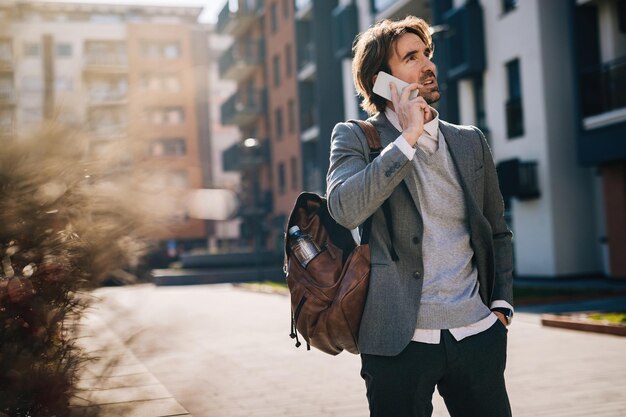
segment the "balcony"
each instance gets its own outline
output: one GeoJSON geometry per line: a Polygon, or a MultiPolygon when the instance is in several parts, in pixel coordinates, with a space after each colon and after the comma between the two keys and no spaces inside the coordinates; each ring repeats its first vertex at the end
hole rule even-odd
{"type": "Polygon", "coordinates": [[[311,20],[313,13],[313,0],[295,0],[295,16],[296,20],[311,20]]]}
{"type": "Polygon", "coordinates": [[[256,70],[262,66],[265,56],[265,51],[264,42],[261,40],[254,41],[250,40],[239,42],[235,42],[232,47],[225,52],[219,59],[219,67],[220,77],[224,79],[228,79],[240,82],[250,77],[256,70]]]}
{"type": "Polygon", "coordinates": [[[298,55],[298,80],[303,81],[311,81],[315,79],[316,70],[315,49],[315,45],[312,41],[300,49],[298,55]]]}
{"type": "Polygon", "coordinates": [[[240,207],[238,213],[239,217],[253,217],[263,216],[273,211],[273,195],[272,191],[266,190],[267,191],[256,190],[252,195],[244,196],[240,196],[240,207]]]}
{"type": "Polygon", "coordinates": [[[245,96],[238,91],[221,106],[221,120],[223,125],[236,125],[242,127],[248,126],[253,123],[266,112],[267,106],[267,90],[262,90],[245,96]]]}
{"type": "Polygon", "coordinates": [[[88,52],[84,58],[84,71],[87,72],[110,73],[117,74],[123,74],[128,72],[128,60],[126,54],[99,54],[95,52],[88,52]]]}
{"type": "Polygon", "coordinates": [[[579,83],[579,91],[581,102],[581,112],[584,119],[585,128],[589,129],[603,126],[617,122],[626,120],[626,55],[612,61],[593,67],[584,69],[580,72],[579,83]],[[613,120],[620,114],[619,120],[613,120]]]}
{"type": "Polygon", "coordinates": [[[249,1],[240,2],[240,9],[231,12],[228,1],[219,13],[218,18],[217,29],[218,33],[223,34],[230,35],[234,37],[240,37],[252,27],[260,18],[263,7],[263,1],[259,0],[253,2],[249,1]]]}
{"type": "Polygon", "coordinates": [[[110,106],[123,105],[127,103],[127,91],[109,90],[93,90],[89,92],[88,102],[90,106],[110,106]]]}
{"type": "Polygon", "coordinates": [[[270,152],[269,139],[261,140],[257,146],[246,147],[243,143],[238,143],[225,150],[222,156],[223,168],[225,172],[239,172],[248,170],[265,164],[269,164],[270,160],[270,152]]]}
{"type": "Polygon", "coordinates": [[[90,130],[93,135],[99,139],[117,139],[126,136],[128,125],[124,124],[102,124],[90,123],[90,130]]]}

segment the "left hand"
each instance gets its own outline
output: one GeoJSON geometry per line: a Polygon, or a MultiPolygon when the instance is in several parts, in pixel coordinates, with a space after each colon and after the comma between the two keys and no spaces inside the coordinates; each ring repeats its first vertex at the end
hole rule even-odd
{"type": "Polygon", "coordinates": [[[493,312],[504,325],[505,327],[508,326],[506,316],[502,313],[497,311],[493,311],[493,312]]]}

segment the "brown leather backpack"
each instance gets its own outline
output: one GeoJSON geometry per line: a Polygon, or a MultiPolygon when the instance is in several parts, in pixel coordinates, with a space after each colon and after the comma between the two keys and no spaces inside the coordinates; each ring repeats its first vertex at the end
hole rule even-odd
{"type": "MultiPolygon", "coordinates": [[[[372,216],[364,223],[360,246],[356,245],[349,230],[336,223],[329,213],[326,199],[316,194],[304,192],[297,199],[288,221],[287,230],[297,224],[303,232],[310,234],[321,249],[320,253],[308,263],[305,270],[290,251],[287,236],[285,240],[285,269],[287,282],[291,296],[292,317],[290,338],[296,339],[296,348],[301,345],[297,333],[301,334],[307,343],[307,349],[313,346],[324,352],[335,355],[344,350],[355,354],[359,353],[358,344],[358,333],[368,288],[370,269],[370,252],[368,242],[371,229],[372,216]]],[[[370,149],[370,162],[381,152],[380,138],[374,126],[368,122],[350,120],[359,125],[366,135],[370,149]]],[[[389,205],[387,200],[383,205],[388,226],[392,226],[389,205]]]]}

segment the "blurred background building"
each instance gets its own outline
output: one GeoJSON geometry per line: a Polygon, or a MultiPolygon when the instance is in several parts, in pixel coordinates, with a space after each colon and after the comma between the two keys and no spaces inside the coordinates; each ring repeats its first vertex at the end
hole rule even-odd
{"type": "Polygon", "coordinates": [[[88,126],[97,138],[88,147],[96,151],[100,143],[137,136],[142,142],[141,162],[170,172],[168,181],[190,188],[225,188],[238,192],[240,207],[234,220],[215,222],[184,219],[174,235],[164,237],[176,251],[199,246],[214,252],[241,251],[281,253],[286,218],[299,191],[324,193],[332,126],[349,118],[365,118],[352,84],[351,49],[355,35],[382,18],[400,19],[411,13],[431,22],[442,98],[436,105],[444,120],[481,127],[491,145],[505,199],[507,220],[513,230],[516,273],[523,276],[550,277],[585,275],[626,276],[626,2],[618,0],[224,0],[214,26],[197,23],[201,7],[133,6],[5,0],[0,1],[1,32],[0,37],[0,131],[20,133],[54,113],[65,122],[88,126]]]}
{"type": "MultiPolygon", "coordinates": [[[[210,153],[207,62],[208,52],[208,30],[197,22],[201,7],[170,7],[41,2],[37,1],[2,1],[0,7],[0,129],[23,136],[45,119],[52,119],[86,129],[93,137],[85,146],[85,151],[97,153],[99,149],[114,141],[122,142],[132,149],[129,162],[161,173],[167,185],[179,188],[203,188],[212,182],[208,164],[202,164],[201,155],[210,153]]],[[[205,246],[208,230],[204,221],[189,218],[183,214],[173,221],[172,228],[155,237],[166,245],[171,255],[198,246],[205,246]]]]}
{"type": "MultiPolygon", "coordinates": [[[[316,2],[309,0],[266,1],[251,8],[250,1],[226,2],[217,29],[225,33],[226,19],[253,13],[264,24],[259,34],[269,44],[263,66],[270,105],[264,115],[272,128],[267,130],[272,148],[269,159],[256,159],[273,173],[269,183],[273,203],[264,220],[276,238],[283,233],[285,216],[290,210],[296,192],[287,194],[290,158],[301,173],[291,172],[294,188],[300,174],[302,190],[324,192],[330,134],[336,121],[364,117],[352,85],[351,48],[355,35],[381,18],[404,18],[408,13],[423,17],[432,24],[442,98],[437,106],[446,121],[479,126],[487,135],[497,164],[509,222],[513,232],[517,275],[551,277],[599,274],[626,277],[626,141],[626,22],[626,5],[618,0],[485,1],[471,0],[347,0],[316,2]],[[290,41],[295,43],[297,62],[298,136],[285,135],[285,118],[293,96],[286,66],[291,57],[290,41]],[[290,34],[291,20],[295,20],[295,36],[290,34]],[[287,10],[294,5],[293,16],[287,10]]],[[[271,231],[264,242],[268,247],[275,246],[271,231]]]]}

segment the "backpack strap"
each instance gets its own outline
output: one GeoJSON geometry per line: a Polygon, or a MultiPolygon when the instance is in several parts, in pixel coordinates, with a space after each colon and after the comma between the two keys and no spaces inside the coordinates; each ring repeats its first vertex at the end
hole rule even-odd
{"type": "MultiPolygon", "coordinates": [[[[366,137],[370,151],[369,160],[371,162],[380,155],[382,148],[380,136],[376,128],[371,122],[353,119],[349,119],[347,123],[354,123],[362,130],[366,137]]],[[[391,211],[389,200],[387,198],[384,202],[382,206],[390,237],[390,254],[393,261],[398,261],[399,258],[394,246],[394,235],[391,211]]],[[[363,229],[362,242],[366,244],[369,242],[373,217],[373,214],[364,222],[363,229]]]]}

